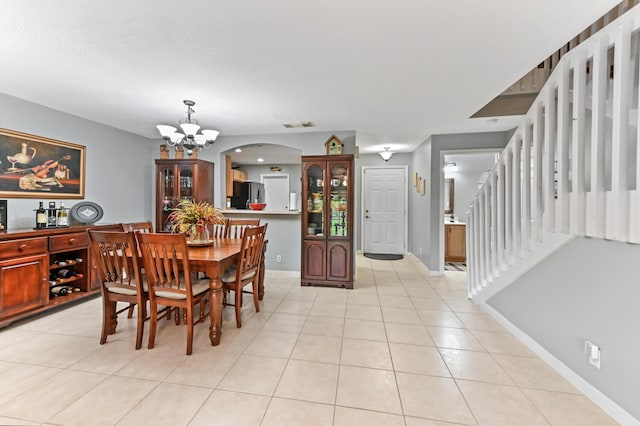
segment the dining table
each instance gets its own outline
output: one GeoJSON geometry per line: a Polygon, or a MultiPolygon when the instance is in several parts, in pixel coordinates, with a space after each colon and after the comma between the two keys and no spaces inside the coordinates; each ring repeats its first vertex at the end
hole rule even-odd
{"type": "Polygon", "coordinates": [[[217,346],[220,341],[222,333],[223,284],[222,280],[225,270],[237,262],[241,251],[242,239],[226,238],[218,238],[210,241],[210,244],[188,244],[188,249],[189,265],[192,271],[203,272],[209,279],[210,324],[209,335],[212,346],[217,346]]]}

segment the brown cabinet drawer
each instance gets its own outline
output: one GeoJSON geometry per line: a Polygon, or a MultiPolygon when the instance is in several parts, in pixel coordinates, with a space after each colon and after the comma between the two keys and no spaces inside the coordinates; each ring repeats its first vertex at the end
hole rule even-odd
{"type": "Polygon", "coordinates": [[[76,233],[72,233],[63,235],[49,237],[49,247],[50,251],[68,250],[78,248],[86,248],[89,244],[89,238],[87,232],[80,232],[76,233]]]}
{"type": "Polygon", "coordinates": [[[31,238],[0,242],[0,258],[4,258],[21,257],[26,255],[41,254],[45,254],[47,249],[47,237],[40,237],[38,238],[31,238]]]}

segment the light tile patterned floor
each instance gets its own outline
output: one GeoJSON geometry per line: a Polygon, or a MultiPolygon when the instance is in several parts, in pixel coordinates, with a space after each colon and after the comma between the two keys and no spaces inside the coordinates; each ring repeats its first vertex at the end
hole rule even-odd
{"type": "Polygon", "coordinates": [[[243,310],[243,328],[236,329],[232,309],[226,308],[221,346],[213,348],[208,342],[208,323],[196,325],[194,355],[185,356],[186,329],[166,320],[161,323],[155,349],[134,351],[135,320],[120,319],[117,332],[102,346],[98,344],[102,306],[97,299],[0,331],[0,424],[103,425],[388,425],[608,425],[616,423],[492,319],[465,297],[465,272],[446,272],[445,277],[429,277],[412,260],[378,261],[357,256],[358,277],[354,290],[299,286],[299,273],[268,271],[265,298],[257,315],[249,302],[243,310]]]}

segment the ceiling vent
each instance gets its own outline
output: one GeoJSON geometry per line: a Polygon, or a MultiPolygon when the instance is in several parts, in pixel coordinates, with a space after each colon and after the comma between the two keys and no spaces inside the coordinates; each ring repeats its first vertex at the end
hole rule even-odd
{"type": "Polygon", "coordinates": [[[304,121],[300,122],[295,122],[283,123],[284,128],[306,128],[313,127],[315,126],[313,122],[309,121],[304,121]]]}

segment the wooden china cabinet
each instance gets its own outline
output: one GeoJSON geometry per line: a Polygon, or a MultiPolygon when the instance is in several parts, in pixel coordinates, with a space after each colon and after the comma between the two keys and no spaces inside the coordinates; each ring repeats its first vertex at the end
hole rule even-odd
{"type": "Polygon", "coordinates": [[[306,286],[311,285],[320,285],[353,288],[353,160],[353,155],[327,155],[323,156],[302,156],[302,259],[301,284],[306,286]]]}
{"type": "Polygon", "coordinates": [[[172,209],[176,207],[180,201],[186,199],[213,204],[214,192],[214,164],[203,160],[195,159],[156,159],[156,232],[169,231],[167,219],[172,209]]]}

